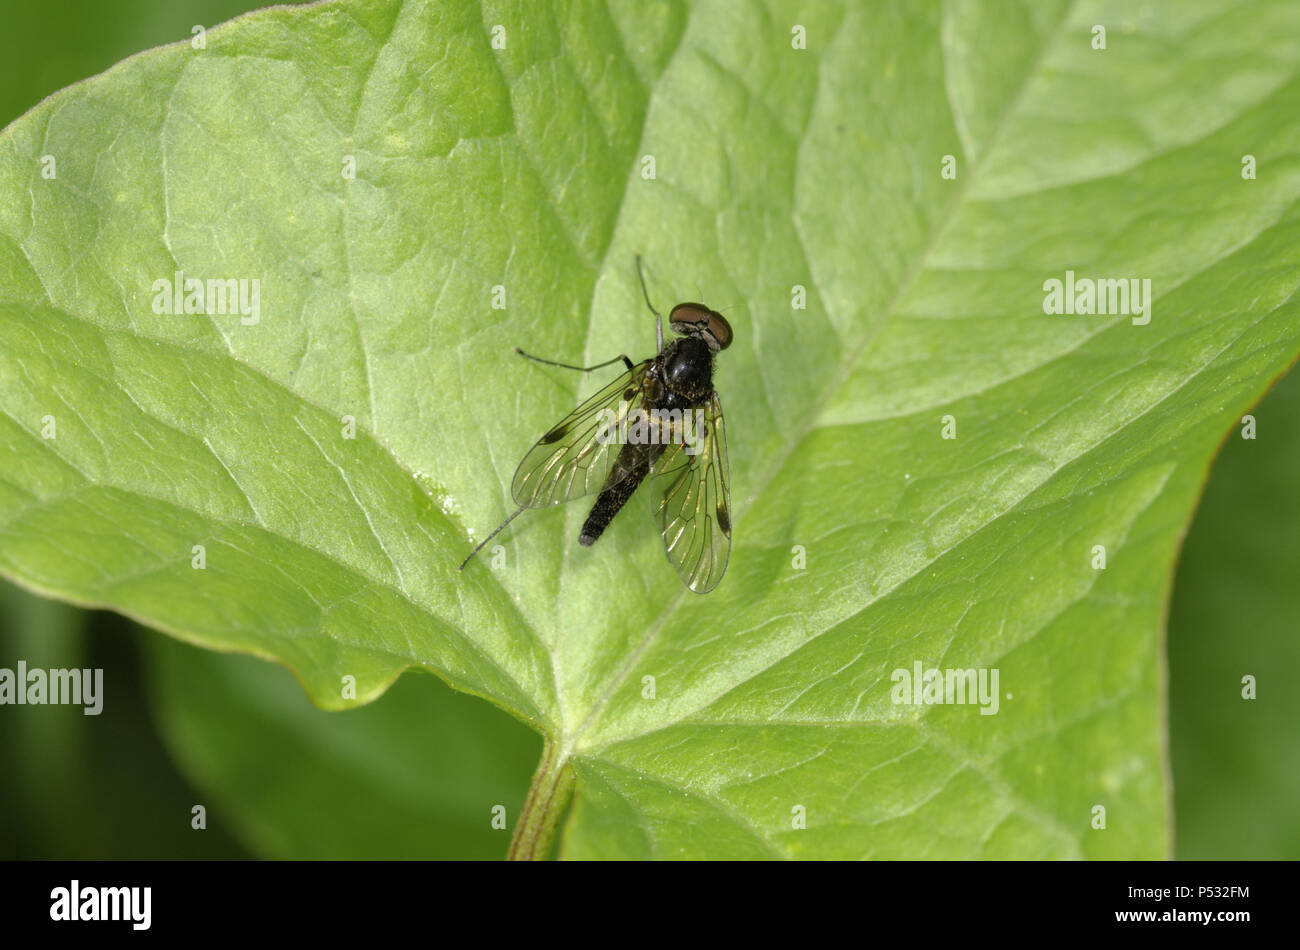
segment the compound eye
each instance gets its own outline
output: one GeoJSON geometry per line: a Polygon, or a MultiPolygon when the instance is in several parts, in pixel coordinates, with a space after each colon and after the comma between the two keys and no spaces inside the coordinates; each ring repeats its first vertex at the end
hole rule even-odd
{"type": "Polygon", "coordinates": [[[708,331],[717,342],[717,348],[721,350],[726,348],[732,340],[732,330],[727,320],[718,313],[710,311],[709,316],[708,331]]]}
{"type": "Polygon", "coordinates": [[[706,328],[711,312],[700,304],[684,303],[675,306],[670,313],[669,320],[676,331],[678,324],[684,325],[680,332],[686,333],[706,328]]]}
{"type": "Polygon", "coordinates": [[[673,330],[679,334],[701,338],[715,350],[725,349],[731,341],[732,333],[729,323],[719,314],[698,303],[682,303],[674,307],[670,314],[670,324],[673,330]]]}

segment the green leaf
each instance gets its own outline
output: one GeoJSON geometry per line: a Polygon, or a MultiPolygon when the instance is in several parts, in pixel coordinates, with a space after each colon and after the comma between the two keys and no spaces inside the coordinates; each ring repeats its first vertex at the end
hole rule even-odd
{"type": "Polygon", "coordinates": [[[151,683],[157,723],[178,763],[235,824],[240,840],[261,857],[277,859],[495,859],[505,851],[509,825],[517,815],[539,746],[536,735],[496,709],[467,696],[456,694],[428,675],[404,677],[380,701],[346,716],[313,708],[291,676],[281,668],[242,657],[212,654],[159,638],[150,653],[151,683]]]}
{"type": "Polygon", "coordinates": [[[257,7],[249,0],[60,0],[58,20],[49,18],[49,10],[33,5],[10,5],[6,13],[4,33],[0,33],[0,60],[6,64],[6,81],[0,88],[0,126],[7,125],[37,102],[66,85],[112,65],[117,60],[143,48],[189,36],[196,24],[212,25],[257,7]]]}
{"type": "Polygon", "coordinates": [[[1300,351],[1297,279],[1300,8],[1288,2],[1182,4],[788,5],[622,3],[549,13],[533,5],[371,2],[266,11],[208,32],[207,47],[153,50],[47,102],[0,135],[0,571],[48,595],[114,608],[194,643],[283,660],[320,705],[338,709],[375,697],[411,664],[504,707],[548,740],[516,852],[541,851],[573,777],[578,791],[562,844],[566,856],[1155,856],[1168,853],[1161,633],[1173,559],[1219,437],[1300,351]],[[727,578],[706,598],[684,591],[638,497],[592,550],[575,545],[584,507],[529,513],[500,537],[505,564],[455,569],[471,544],[512,510],[508,488],[516,459],[596,381],[518,360],[513,345],[572,363],[650,354],[652,332],[631,264],[645,253],[659,307],[694,297],[724,308],[737,333],[716,374],[727,416],[736,542],[727,578]],[[1152,319],[1044,314],[1044,280],[1085,276],[1151,279],[1152,319]],[[999,711],[892,703],[891,673],[923,667],[999,669],[999,711]],[[152,283],[179,270],[192,277],[261,280],[260,317],[154,314],[152,283]],[[57,157],[58,178],[41,178],[42,155],[57,157]],[[1093,49],[1093,25],[1108,25],[1107,49],[1093,49]]]}
{"type": "MultiPolygon", "coordinates": [[[[21,715],[5,716],[0,722],[0,766],[10,778],[0,790],[0,801],[7,815],[23,815],[24,821],[6,821],[0,839],[0,852],[9,858],[42,856],[39,849],[45,843],[64,853],[76,853],[79,828],[69,833],[67,815],[93,808],[93,802],[83,790],[89,785],[85,752],[89,744],[87,717],[77,708],[62,716],[33,716],[31,706],[21,715]]],[[[64,605],[31,597],[5,583],[0,586],[0,641],[5,649],[0,665],[13,671],[21,658],[32,668],[76,668],[85,666],[80,634],[85,615],[64,605]]]]}
{"type": "Polygon", "coordinates": [[[98,694],[100,713],[86,716],[84,704],[4,706],[0,721],[0,804],[0,854],[7,860],[151,860],[173,858],[226,860],[246,856],[210,815],[210,832],[197,837],[189,825],[193,793],[180,779],[155,734],[135,682],[136,662],[134,634],[163,640],[109,614],[93,614],[28,594],[0,581],[0,668],[13,672],[21,660],[29,669],[98,669],[107,688],[98,694]]]}

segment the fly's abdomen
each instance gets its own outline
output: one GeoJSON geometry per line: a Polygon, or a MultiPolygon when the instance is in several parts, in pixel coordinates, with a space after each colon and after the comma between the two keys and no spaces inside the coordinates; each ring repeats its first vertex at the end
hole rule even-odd
{"type": "Polygon", "coordinates": [[[615,471],[626,472],[619,481],[603,487],[580,532],[579,543],[588,547],[597,540],[646,477],[655,458],[662,449],[659,445],[624,444],[620,450],[620,459],[615,471]]]}

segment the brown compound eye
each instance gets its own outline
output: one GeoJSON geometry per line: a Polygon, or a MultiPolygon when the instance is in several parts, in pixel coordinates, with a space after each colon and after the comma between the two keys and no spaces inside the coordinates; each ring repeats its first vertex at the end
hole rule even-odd
{"type": "Polygon", "coordinates": [[[727,348],[732,339],[732,330],[728,321],[717,312],[711,311],[708,327],[709,332],[717,342],[717,346],[719,350],[727,348]]]}
{"type": "Polygon", "coordinates": [[[680,303],[671,310],[669,319],[671,328],[678,334],[696,337],[704,340],[714,351],[724,349],[731,343],[732,333],[730,325],[721,315],[699,303],[680,303]]]}

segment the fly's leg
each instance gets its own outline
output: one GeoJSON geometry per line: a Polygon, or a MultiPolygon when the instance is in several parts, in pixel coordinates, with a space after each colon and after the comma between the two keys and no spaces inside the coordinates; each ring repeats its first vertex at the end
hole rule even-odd
{"type": "Polygon", "coordinates": [[[588,367],[582,367],[555,361],[540,358],[527,353],[517,346],[516,352],[529,359],[540,363],[583,372],[588,372],[608,366],[621,360],[630,372],[635,366],[626,355],[620,355],[608,361],[588,367]]]}
{"type": "Polygon", "coordinates": [[[495,537],[512,521],[527,508],[521,506],[485,538],[475,548],[465,560],[459,565],[459,570],[462,571],[479,551],[490,541],[495,537]]]}

